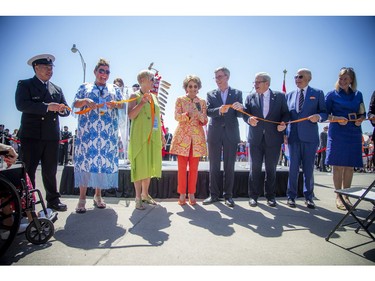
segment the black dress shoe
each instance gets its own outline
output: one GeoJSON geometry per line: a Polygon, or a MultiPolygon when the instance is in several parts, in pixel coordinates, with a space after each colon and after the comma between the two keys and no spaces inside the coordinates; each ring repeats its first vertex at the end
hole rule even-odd
{"type": "Polygon", "coordinates": [[[273,197],[272,199],[268,199],[267,201],[267,205],[271,207],[276,207],[276,201],[273,197]]]}
{"type": "Polygon", "coordinates": [[[305,203],[306,206],[311,209],[315,209],[315,205],[313,201],[311,200],[306,200],[305,203]]]}
{"type": "Polygon", "coordinates": [[[218,198],[216,198],[209,196],[211,197],[206,198],[203,202],[203,205],[208,205],[213,203],[219,201],[218,198]]]}
{"type": "Polygon", "coordinates": [[[295,208],[296,207],[295,200],[291,198],[288,198],[287,203],[288,206],[292,208],[295,208]]]}
{"type": "Polygon", "coordinates": [[[59,211],[67,211],[67,205],[60,202],[54,202],[52,203],[47,203],[47,208],[54,209],[52,210],[59,211]]]}
{"type": "Polygon", "coordinates": [[[256,207],[257,205],[257,201],[255,199],[251,198],[250,197],[249,204],[251,207],[256,207]]]}
{"type": "Polygon", "coordinates": [[[234,207],[235,204],[232,198],[226,198],[225,200],[225,204],[229,207],[234,207]]]}

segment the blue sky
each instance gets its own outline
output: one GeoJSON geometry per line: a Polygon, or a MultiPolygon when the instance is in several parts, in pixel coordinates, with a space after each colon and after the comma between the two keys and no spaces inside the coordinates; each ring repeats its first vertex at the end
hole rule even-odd
{"type": "MultiPolygon", "coordinates": [[[[0,51],[3,68],[2,75],[0,122],[12,131],[19,126],[21,114],[15,107],[14,96],[18,79],[31,78],[34,74],[32,68],[27,65],[27,60],[33,56],[42,53],[52,53],[56,58],[54,72],[51,81],[61,87],[69,104],[73,101],[74,96],[83,79],[83,71],[78,53],[71,53],[72,44],[76,44],[87,63],[86,82],[94,82],[93,68],[100,57],[108,59],[111,64],[110,82],[117,77],[121,77],[127,86],[135,84],[138,71],[147,68],[151,61],[166,81],[172,84],[166,108],[165,124],[173,132],[177,124],[174,120],[174,104],[177,97],[183,95],[182,82],[187,74],[196,74],[201,78],[203,86],[199,93],[200,97],[205,98],[208,91],[216,88],[213,71],[216,67],[225,66],[231,70],[230,86],[244,91],[243,98],[251,91],[255,73],[262,71],[268,72],[271,76],[271,90],[282,90],[283,70],[287,68],[286,84],[287,92],[295,88],[293,76],[300,67],[307,67],[312,71],[313,77],[310,85],[321,89],[326,93],[334,88],[339,69],[345,65],[355,68],[358,80],[358,88],[363,94],[367,111],[371,95],[375,88],[374,78],[375,68],[375,17],[357,16],[107,16],[1,16],[0,21],[0,34],[2,41],[0,51]]],[[[61,126],[68,125],[73,132],[77,120],[72,116],[60,119],[61,126]]],[[[372,127],[367,120],[362,127],[364,132],[372,132],[372,127]]],[[[245,139],[246,125],[241,121],[241,138],[245,139]]]]}

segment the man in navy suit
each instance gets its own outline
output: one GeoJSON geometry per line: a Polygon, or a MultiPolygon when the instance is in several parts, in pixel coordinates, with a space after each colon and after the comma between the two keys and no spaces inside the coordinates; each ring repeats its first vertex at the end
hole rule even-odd
{"type": "Polygon", "coordinates": [[[34,68],[35,77],[25,80],[21,80],[18,82],[15,99],[17,109],[22,112],[21,123],[19,133],[23,158],[27,172],[34,187],[35,187],[35,173],[40,161],[41,163],[41,170],[43,183],[46,193],[47,207],[59,211],[67,211],[67,206],[59,201],[60,195],[57,189],[56,175],[57,171],[60,134],[59,116],[68,116],[70,112],[66,110],[67,104],[61,88],[49,81],[53,74],[53,66],[54,56],[48,54],[44,54],[33,57],[27,63],[34,68]]]}
{"type": "Polygon", "coordinates": [[[290,114],[291,121],[303,118],[308,118],[305,121],[289,124],[287,130],[287,139],[290,156],[290,160],[289,175],[287,193],[288,198],[287,203],[292,208],[296,206],[295,201],[297,195],[298,177],[300,166],[302,166],[302,171],[304,175],[303,192],[305,199],[305,204],[308,208],[315,209],[315,204],[313,198],[314,178],[313,174],[314,170],[315,155],[319,144],[318,121],[322,122],[327,119],[327,114],[323,91],[313,88],[308,85],[312,77],[310,70],[304,68],[299,70],[294,77],[297,89],[287,94],[286,98],[290,114]]]}
{"type": "Polygon", "coordinates": [[[211,204],[218,201],[220,196],[220,188],[219,184],[222,182],[220,169],[222,152],[223,153],[224,171],[224,182],[223,195],[225,200],[225,204],[230,207],[234,207],[233,195],[234,175],[234,169],[238,143],[240,143],[240,136],[238,118],[243,116],[237,109],[243,110],[242,99],[242,92],[233,88],[229,87],[228,81],[230,77],[230,72],[226,67],[222,67],[215,70],[215,78],[218,88],[212,91],[207,94],[207,114],[210,118],[208,128],[207,143],[208,141],[209,167],[209,182],[210,196],[202,202],[204,205],[211,204]],[[232,108],[224,105],[232,105],[232,108]]]}
{"type": "Polygon", "coordinates": [[[272,207],[276,207],[275,193],[276,169],[279,158],[282,143],[284,142],[283,132],[286,128],[286,123],[289,119],[289,113],[284,94],[280,92],[272,91],[270,87],[271,78],[266,72],[256,73],[254,84],[255,93],[249,94],[246,99],[244,111],[253,116],[244,115],[243,119],[249,126],[248,139],[250,150],[249,197],[250,197],[249,204],[252,207],[256,207],[258,198],[265,187],[265,196],[267,199],[267,204],[272,207]],[[264,159],[265,165],[265,182],[262,181],[262,165],[264,159]]]}

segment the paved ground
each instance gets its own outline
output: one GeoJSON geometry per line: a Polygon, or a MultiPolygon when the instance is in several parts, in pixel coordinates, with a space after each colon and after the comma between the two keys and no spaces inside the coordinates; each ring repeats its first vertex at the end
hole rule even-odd
{"type": "MultiPolygon", "coordinates": [[[[0,258],[0,264],[7,265],[193,265],[375,265],[375,242],[362,231],[356,234],[351,227],[342,228],[326,243],[325,238],[344,213],[336,209],[331,174],[316,172],[315,179],[316,210],[311,210],[304,207],[302,199],[297,200],[298,207],[294,210],[286,206],[285,198],[278,198],[278,204],[276,208],[267,207],[264,200],[260,200],[257,208],[250,208],[247,197],[235,199],[236,205],[234,209],[230,209],[221,202],[207,206],[203,206],[200,199],[196,206],[179,206],[175,199],[158,200],[159,206],[148,206],[145,211],[134,210],[134,200],[129,201],[124,198],[106,198],[107,208],[103,210],[95,209],[89,197],[87,205],[89,211],[85,214],[75,214],[74,209],[77,202],[77,196],[63,196],[62,201],[68,205],[68,212],[58,213],[58,219],[54,224],[56,233],[46,244],[38,246],[29,243],[23,235],[19,235],[5,255],[0,258]]],[[[353,186],[368,186],[375,178],[374,174],[362,174],[356,173],[353,180],[353,186]]],[[[365,201],[357,212],[361,214],[372,207],[365,201]]],[[[36,183],[40,186],[40,175],[36,183]]],[[[373,225],[370,231],[375,232],[373,225]]]]}

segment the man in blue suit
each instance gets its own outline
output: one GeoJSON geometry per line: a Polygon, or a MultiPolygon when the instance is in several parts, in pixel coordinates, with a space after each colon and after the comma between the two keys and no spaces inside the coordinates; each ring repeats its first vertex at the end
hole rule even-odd
{"type": "Polygon", "coordinates": [[[276,207],[275,193],[276,175],[276,169],[280,154],[281,146],[284,140],[284,134],[283,132],[286,128],[285,122],[289,121],[289,113],[284,94],[280,92],[273,91],[269,88],[271,79],[267,73],[262,72],[255,75],[254,87],[256,92],[248,95],[245,102],[244,111],[253,116],[244,115],[243,119],[249,126],[249,131],[248,136],[250,160],[249,187],[249,204],[252,208],[257,206],[257,201],[264,187],[268,205],[271,207],[276,207]],[[263,158],[265,163],[265,182],[262,181],[262,168],[263,158]],[[267,120],[260,120],[259,118],[267,120]]]}
{"type": "Polygon", "coordinates": [[[297,89],[287,94],[286,98],[290,114],[290,120],[292,121],[303,118],[308,118],[305,121],[289,124],[287,130],[287,139],[290,156],[290,160],[289,175],[287,193],[287,205],[293,208],[296,206],[295,201],[297,194],[299,168],[302,166],[303,178],[303,192],[305,199],[305,205],[309,208],[314,209],[315,207],[313,200],[314,176],[313,177],[315,156],[319,144],[318,121],[322,122],[327,119],[327,114],[323,91],[313,88],[308,85],[312,77],[310,69],[299,69],[295,77],[294,76],[297,89]]]}
{"type": "Polygon", "coordinates": [[[238,109],[243,110],[242,99],[242,92],[236,89],[229,87],[228,81],[230,77],[230,71],[225,67],[221,67],[215,70],[215,78],[218,88],[212,91],[207,94],[207,114],[210,119],[208,126],[208,133],[207,137],[209,160],[209,182],[210,196],[202,202],[205,205],[219,201],[220,194],[221,174],[220,169],[222,152],[223,153],[224,175],[224,183],[223,194],[226,206],[234,207],[233,194],[235,159],[236,160],[237,147],[240,140],[239,124],[237,118],[242,116],[238,109]],[[224,106],[226,105],[232,105],[232,107],[224,106]]]}

